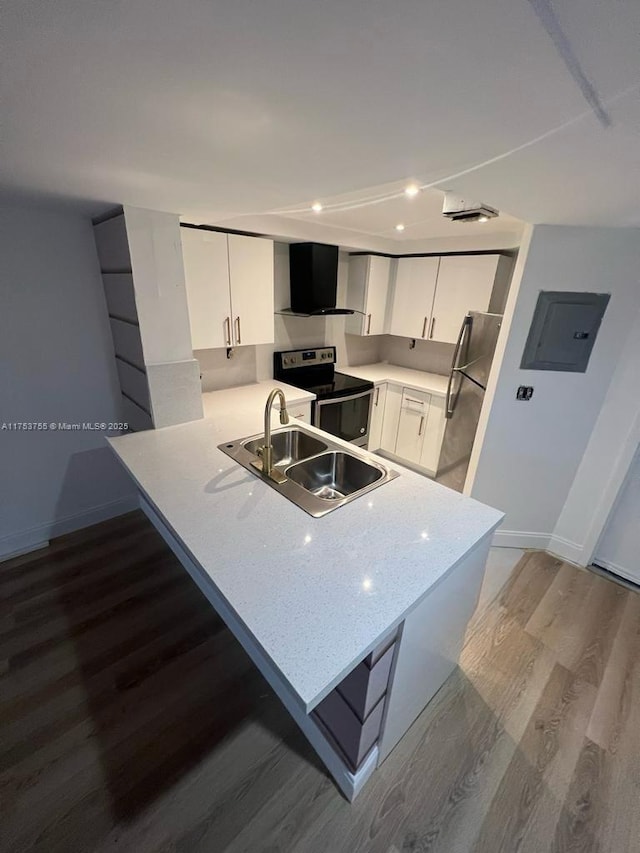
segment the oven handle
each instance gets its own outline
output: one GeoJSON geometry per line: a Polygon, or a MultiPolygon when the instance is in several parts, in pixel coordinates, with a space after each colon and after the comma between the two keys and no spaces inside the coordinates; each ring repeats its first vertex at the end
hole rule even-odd
{"type": "Polygon", "coordinates": [[[373,389],[348,396],[343,396],[330,398],[322,400],[316,400],[316,405],[320,406],[338,403],[361,398],[367,396],[373,397],[373,389]]]}

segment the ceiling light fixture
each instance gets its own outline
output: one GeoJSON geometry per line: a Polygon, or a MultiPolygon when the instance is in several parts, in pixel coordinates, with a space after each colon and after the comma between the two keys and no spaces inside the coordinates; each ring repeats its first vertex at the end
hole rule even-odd
{"type": "Polygon", "coordinates": [[[323,205],[319,202],[317,201],[313,203],[311,209],[316,213],[320,213],[323,209],[323,205]]]}
{"type": "Polygon", "coordinates": [[[483,223],[488,221],[488,217],[483,215],[476,220],[480,223],[483,223]]]}
{"type": "Polygon", "coordinates": [[[395,230],[399,232],[401,232],[405,230],[405,225],[401,223],[400,223],[395,226],[395,230]]]}
{"type": "Polygon", "coordinates": [[[404,192],[406,196],[411,197],[415,197],[419,193],[420,189],[416,184],[410,184],[405,188],[404,192]]]}

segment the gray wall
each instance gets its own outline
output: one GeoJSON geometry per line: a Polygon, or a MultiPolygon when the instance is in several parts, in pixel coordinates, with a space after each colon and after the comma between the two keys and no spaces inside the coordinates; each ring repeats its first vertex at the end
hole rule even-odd
{"type": "MultiPolygon", "coordinates": [[[[496,361],[500,366],[491,376],[477,436],[484,437],[471,490],[472,497],[506,511],[506,518],[495,540],[502,545],[546,548],[561,514],[635,320],[640,290],[640,242],[638,229],[616,229],[535,225],[518,258],[496,361]],[[540,290],[605,292],[612,294],[586,373],[520,370],[521,358],[540,290]],[[528,402],[516,401],[516,390],[520,384],[535,386],[533,398],[528,402]],[[505,355],[500,365],[501,346],[505,355]]],[[[596,483],[585,497],[591,505],[598,499],[596,483]]],[[[615,422],[617,411],[609,411],[608,418],[615,422]]]]}
{"type": "MultiPolygon", "coordinates": [[[[106,422],[120,419],[119,394],[103,292],[90,220],[71,213],[0,208],[1,307],[0,316],[0,423],[21,422],[106,422]]],[[[103,431],[13,431],[0,428],[0,467],[3,487],[0,493],[0,558],[131,508],[135,497],[133,486],[107,447],[103,431]]]]}

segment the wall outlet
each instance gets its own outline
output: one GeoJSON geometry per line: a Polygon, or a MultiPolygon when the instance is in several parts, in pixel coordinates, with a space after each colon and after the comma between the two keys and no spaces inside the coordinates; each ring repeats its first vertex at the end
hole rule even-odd
{"type": "Polygon", "coordinates": [[[529,401],[532,398],[534,389],[532,386],[519,386],[517,390],[517,394],[516,396],[517,400],[529,401]]]}

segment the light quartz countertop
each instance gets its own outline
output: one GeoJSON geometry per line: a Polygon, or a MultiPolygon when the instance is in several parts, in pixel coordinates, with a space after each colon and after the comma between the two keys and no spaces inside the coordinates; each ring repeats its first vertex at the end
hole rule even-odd
{"type": "Polygon", "coordinates": [[[275,380],[267,380],[243,386],[203,393],[202,398],[204,414],[205,418],[214,417],[219,413],[231,411],[247,411],[250,415],[254,410],[258,411],[263,410],[269,393],[273,388],[278,387],[283,390],[287,404],[292,405],[315,401],[315,395],[311,393],[275,380]]]}
{"type": "Polygon", "coordinates": [[[338,371],[360,378],[371,381],[376,385],[387,382],[405,386],[414,390],[423,391],[440,396],[445,397],[449,377],[385,363],[377,363],[359,366],[338,367],[338,371]]]}
{"type": "MultiPolygon", "coordinates": [[[[307,713],[412,610],[429,591],[478,541],[495,529],[504,514],[393,464],[400,477],[319,519],[315,520],[217,449],[217,444],[261,432],[264,401],[273,383],[267,381],[259,390],[237,389],[209,394],[212,404],[203,420],[109,439],[110,444],[142,492],[211,584],[213,593],[222,596],[290,688],[307,713]]],[[[345,444],[353,452],[368,455],[345,444]]]]}

